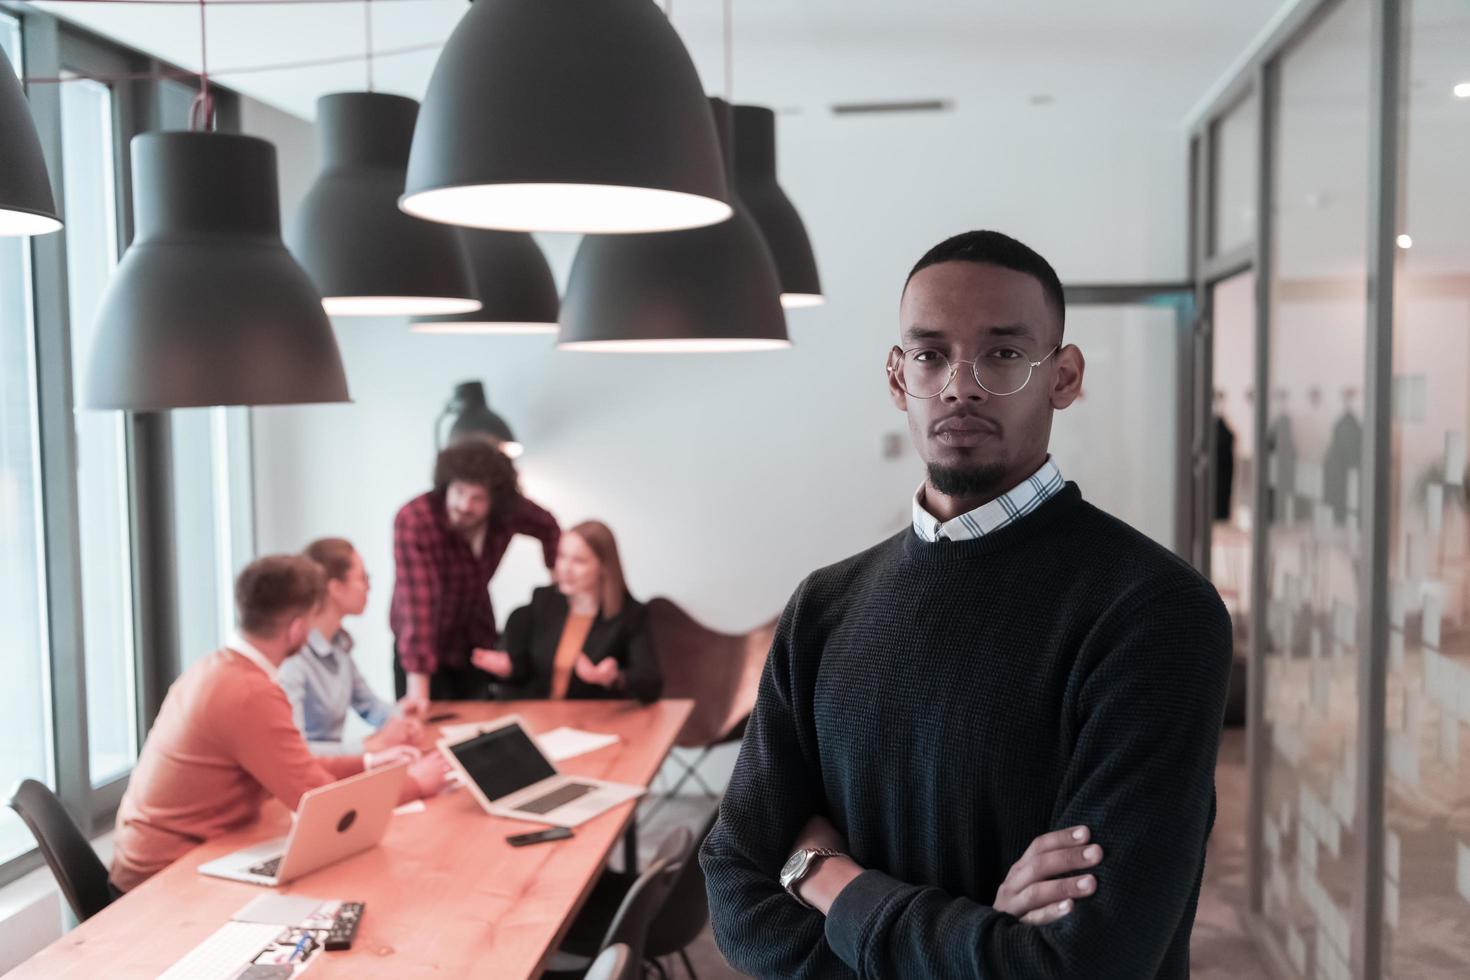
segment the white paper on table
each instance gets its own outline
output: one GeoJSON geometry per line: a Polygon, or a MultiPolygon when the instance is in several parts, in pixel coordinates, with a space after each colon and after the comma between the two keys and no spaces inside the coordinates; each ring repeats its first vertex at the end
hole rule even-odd
{"type": "Polygon", "coordinates": [[[401,805],[397,807],[393,810],[393,815],[398,816],[412,814],[426,811],[426,805],[422,799],[417,799],[401,805]]]}
{"type": "Polygon", "coordinates": [[[567,727],[561,727],[534,737],[545,756],[553,762],[558,762],[595,751],[621,741],[618,735],[588,732],[567,727]]]}

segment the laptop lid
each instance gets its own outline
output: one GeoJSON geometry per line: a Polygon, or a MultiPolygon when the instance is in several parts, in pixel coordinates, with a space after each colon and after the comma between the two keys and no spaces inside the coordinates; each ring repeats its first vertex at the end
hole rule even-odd
{"type": "Polygon", "coordinates": [[[558,775],[557,769],[547,758],[516,716],[512,716],[491,727],[457,743],[442,743],[443,749],[451,755],[453,764],[469,779],[488,802],[493,804],[531,786],[558,775]]]}
{"type": "Polygon", "coordinates": [[[277,875],[277,881],[284,883],[376,845],[382,837],[389,823],[407,773],[406,764],[373,769],[311,790],[302,796],[277,875]]]}

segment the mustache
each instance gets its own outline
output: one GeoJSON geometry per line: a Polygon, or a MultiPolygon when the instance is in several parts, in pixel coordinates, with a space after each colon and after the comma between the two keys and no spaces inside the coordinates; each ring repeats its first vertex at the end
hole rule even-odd
{"type": "Polygon", "coordinates": [[[977,429],[989,432],[993,434],[999,434],[1001,428],[998,422],[986,416],[971,411],[959,411],[931,421],[929,429],[931,435],[939,434],[953,428],[960,426],[966,429],[977,429]]]}

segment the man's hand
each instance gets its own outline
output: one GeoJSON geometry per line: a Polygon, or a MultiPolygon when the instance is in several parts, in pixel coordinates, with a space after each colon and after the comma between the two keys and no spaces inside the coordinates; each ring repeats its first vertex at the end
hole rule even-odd
{"type": "Polygon", "coordinates": [[[365,753],[363,760],[365,769],[372,769],[391,765],[414,762],[420,759],[421,753],[417,747],[403,745],[395,745],[379,751],[370,751],[365,753]]]}
{"type": "Polygon", "coordinates": [[[406,718],[412,719],[422,722],[427,715],[429,703],[427,699],[420,699],[407,694],[397,702],[399,714],[406,718]]]}
{"type": "Polygon", "coordinates": [[[585,683],[610,689],[616,687],[621,682],[621,672],[615,657],[608,657],[594,665],[584,652],[578,658],[574,666],[575,675],[585,683]]]}
{"type": "Polygon", "coordinates": [[[438,793],[443,788],[448,769],[448,764],[439,752],[431,752],[411,764],[407,774],[416,787],[420,798],[430,797],[438,793]]]}
{"type": "Polygon", "coordinates": [[[364,746],[370,751],[377,752],[396,745],[417,745],[422,738],[423,726],[417,718],[403,715],[393,715],[376,732],[364,739],[364,746]]]}
{"type": "Polygon", "coordinates": [[[509,653],[481,648],[477,648],[472,651],[471,661],[476,667],[499,678],[508,678],[514,670],[509,653]]]}
{"type": "Polygon", "coordinates": [[[997,894],[993,907],[1031,925],[1040,925],[1060,920],[1072,910],[1074,900],[1095,894],[1097,883],[1094,875],[1058,878],[1067,873],[1092,867],[1102,860],[1102,851],[1099,845],[1089,844],[1089,828],[1075,827],[1046,834],[1035,839],[1022,856],[1012,867],[997,894]]]}

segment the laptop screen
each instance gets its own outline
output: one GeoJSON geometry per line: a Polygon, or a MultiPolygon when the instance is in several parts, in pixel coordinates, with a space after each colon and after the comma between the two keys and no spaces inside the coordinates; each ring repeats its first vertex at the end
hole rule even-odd
{"type": "Polygon", "coordinates": [[[497,800],[557,774],[554,768],[519,724],[510,724],[451,746],[451,750],[470,776],[489,800],[497,800]]]}

